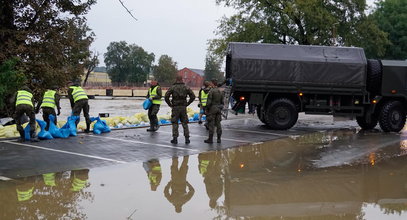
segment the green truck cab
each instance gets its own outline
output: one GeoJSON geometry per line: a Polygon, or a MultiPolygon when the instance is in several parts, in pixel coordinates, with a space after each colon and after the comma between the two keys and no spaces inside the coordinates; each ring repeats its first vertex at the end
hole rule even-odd
{"type": "Polygon", "coordinates": [[[228,101],[230,96],[236,101],[231,108],[237,112],[247,104],[256,107],[258,118],[272,129],[281,130],[289,129],[295,125],[298,119],[298,113],[324,115],[343,116],[355,119],[363,129],[372,129],[379,123],[382,130],[386,132],[398,132],[403,129],[406,119],[407,95],[407,61],[377,60],[366,59],[363,48],[296,45],[264,44],[254,43],[230,43],[227,50],[226,63],[226,77],[229,82],[225,92],[228,101]]]}

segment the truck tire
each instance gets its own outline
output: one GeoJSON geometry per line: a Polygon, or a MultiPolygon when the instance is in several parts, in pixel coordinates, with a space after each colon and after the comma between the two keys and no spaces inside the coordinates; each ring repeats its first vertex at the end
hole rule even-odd
{"type": "Polygon", "coordinates": [[[294,103],[290,100],[285,98],[280,98],[282,99],[277,99],[271,102],[271,103],[267,108],[265,112],[265,121],[268,126],[272,129],[279,130],[285,130],[289,129],[295,125],[298,119],[298,112],[294,103]]]}
{"type": "Polygon", "coordinates": [[[262,106],[257,106],[256,113],[257,111],[257,115],[259,119],[262,123],[266,124],[264,113],[262,106]]]}
{"type": "Polygon", "coordinates": [[[402,130],[405,124],[406,120],[406,113],[403,107],[403,104],[399,101],[389,101],[383,105],[381,110],[380,113],[379,122],[381,129],[385,132],[398,132],[402,130]]]}
{"type": "Polygon", "coordinates": [[[376,115],[372,115],[371,118],[370,122],[367,122],[366,116],[355,117],[358,124],[361,128],[365,130],[369,130],[375,128],[378,123],[378,117],[376,115]]]}
{"type": "Polygon", "coordinates": [[[367,74],[366,85],[367,91],[372,92],[370,93],[376,94],[380,93],[381,89],[382,75],[382,66],[380,61],[378,60],[368,59],[367,62],[367,74]]]}

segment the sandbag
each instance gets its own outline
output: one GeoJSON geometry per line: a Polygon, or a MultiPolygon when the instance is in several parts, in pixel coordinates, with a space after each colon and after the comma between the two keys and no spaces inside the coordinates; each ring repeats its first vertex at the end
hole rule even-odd
{"type": "MultiPolygon", "coordinates": [[[[41,130],[38,134],[39,135],[37,135],[39,139],[44,140],[48,140],[53,139],[53,137],[50,132],[45,130],[46,124],[46,122],[41,120],[36,119],[36,120],[39,125],[41,130]]],[[[29,127],[29,125],[26,126],[29,127]]]]}
{"type": "Polygon", "coordinates": [[[26,141],[30,141],[31,137],[30,130],[30,124],[26,124],[28,125],[24,128],[24,137],[26,141]]]}
{"type": "Polygon", "coordinates": [[[61,128],[59,128],[54,124],[54,120],[55,116],[53,115],[49,115],[50,125],[48,130],[52,136],[52,137],[57,138],[68,138],[70,134],[70,130],[66,128],[65,129],[61,128]]]}
{"type": "Polygon", "coordinates": [[[67,122],[61,129],[68,129],[69,131],[69,135],[72,136],[77,136],[76,121],[79,121],[79,116],[69,116],[67,122]]]}
{"type": "Polygon", "coordinates": [[[152,105],[152,101],[150,99],[147,99],[143,102],[143,106],[144,110],[148,110],[151,106],[152,105]]]}
{"type": "Polygon", "coordinates": [[[100,117],[92,117],[90,118],[91,122],[96,121],[93,128],[93,133],[96,134],[106,133],[111,131],[109,126],[106,123],[106,121],[100,119],[100,117]]]}

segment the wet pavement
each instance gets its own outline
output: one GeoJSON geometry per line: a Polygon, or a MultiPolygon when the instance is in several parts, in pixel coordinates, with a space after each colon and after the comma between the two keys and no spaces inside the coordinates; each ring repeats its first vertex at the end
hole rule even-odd
{"type": "Polygon", "coordinates": [[[266,128],[254,117],[223,121],[224,132],[222,144],[203,144],[207,133],[202,125],[190,124],[191,144],[186,145],[181,134],[178,145],[169,144],[171,126],[162,126],[158,133],[148,133],[143,129],[132,129],[116,130],[101,136],[81,134],[77,137],[21,144],[14,141],[0,141],[0,208],[0,219],[291,219],[407,219],[407,134],[383,133],[379,131],[361,131],[348,123],[327,123],[304,120],[288,131],[273,131],[266,128]]]}

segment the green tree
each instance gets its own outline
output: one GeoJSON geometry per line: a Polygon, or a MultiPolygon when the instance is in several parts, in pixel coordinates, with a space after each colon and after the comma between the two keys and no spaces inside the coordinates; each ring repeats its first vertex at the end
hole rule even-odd
{"type": "Polygon", "coordinates": [[[31,0],[0,0],[0,64],[8,60],[13,57],[18,57],[22,60],[18,64],[18,69],[22,70],[37,95],[44,89],[52,85],[64,86],[67,80],[79,78],[83,73],[85,60],[89,57],[89,46],[93,40],[93,35],[87,25],[85,15],[97,0],[49,0],[45,1],[31,0]]]}
{"type": "Polygon", "coordinates": [[[209,52],[208,53],[205,60],[205,65],[204,76],[205,80],[209,80],[216,79],[219,81],[217,82],[223,81],[224,77],[222,72],[221,71],[222,63],[222,59],[218,56],[209,52]]]}
{"type": "Polygon", "coordinates": [[[226,49],[227,43],[232,41],[243,42],[278,43],[286,44],[319,45],[363,46],[371,56],[379,56],[383,54],[387,43],[386,34],[377,27],[371,18],[365,14],[366,4],[366,0],[334,0],[330,1],[312,0],[227,0],[216,0],[217,4],[222,4],[229,7],[233,7],[237,12],[234,16],[222,18],[218,27],[217,33],[221,38],[211,40],[209,49],[218,54],[222,54],[226,49]]]}
{"type": "Polygon", "coordinates": [[[372,16],[377,23],[380,29],[388,33],[388,38],[391,44],[387,45],[386,49],[386,53],[380,57],[388,59],[407,59],[407,1],[393,0],[387,0],[385,1],[381,1],[377,3],[377,7],[375,11],[372,16]]]}
{"type": "Polygon", "coordinates": [[[153,73],[155,78],[160,84],[164,85],[168,85],[172,84],[175,80],[177,71],[177,64],[170,56],[166,55],[162,55],[159,59],[158,61],[158,65],[154,66],[154,68],[153,73]]]}
{"type": "Polygon", "coordinates": [[[10,100],[17,89],[24,85],[26,79],[24,74],[16,69],[16,64],[18,63],[18,59],[14,58],[3,62],[0,66],[0,117],[12,116],[12,109],[9,104],[13,101],[10,100]]]}
{"type": "Polygon", "coordinates": [[[155,57],[153,53],[146,52],[143,48],[133,44],[128,45],[124,40],[119,42],[111,42],[108,47],[107,51],[104,55],[104,61],[106,65],[107,72],[112,82],[119,83],[124,83],[128,82],[141,84],[147,79],[147,75],[151,72],[152,67],[155,57]]]}

